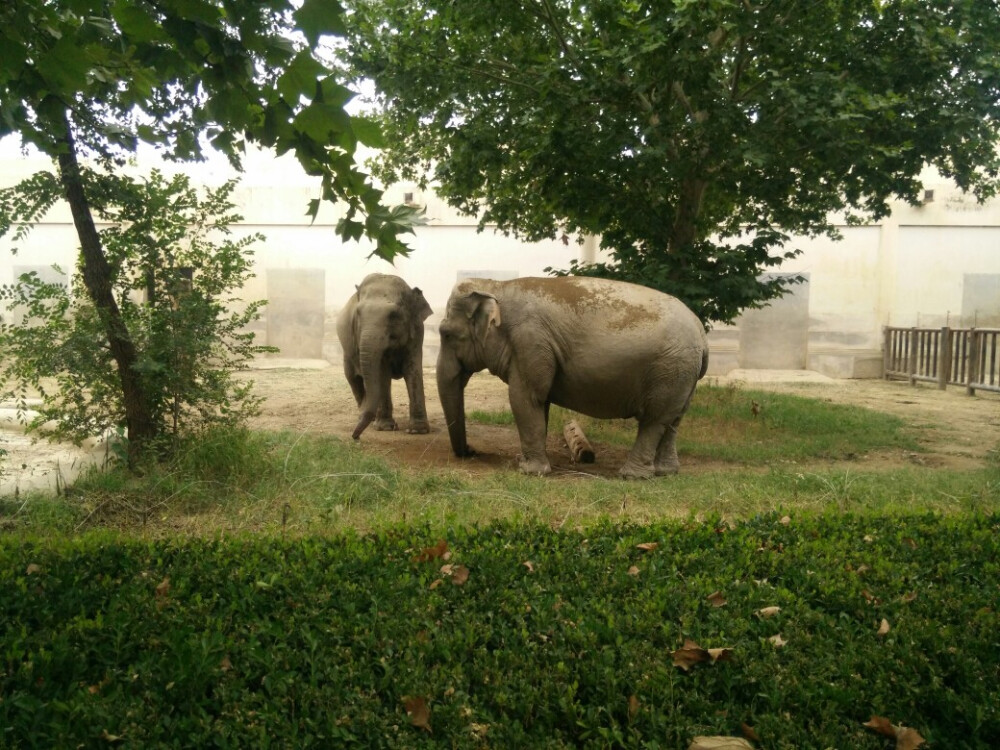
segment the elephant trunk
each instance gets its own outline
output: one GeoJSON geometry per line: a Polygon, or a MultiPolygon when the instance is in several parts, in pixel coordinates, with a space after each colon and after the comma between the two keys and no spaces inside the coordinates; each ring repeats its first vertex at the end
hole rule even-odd
{"type": "Polygon", "coordinates": [[[453,452],[458,457],[467,457],[473,454],[467,443],[464,408],[464,389],[469,379],[462,371],[457,359],[442,349],[439,356],[437,366],[437,380],[438,390],[453,452]]]}
{"type": "Polygon", "coordinates": [[[379,345],[369,337],[365,337],[362,341],[359,350],[359,364],[365,388],[365,396],[361,406],[361,413],[357,424],[352,434],[353,439],[358,440],[365,430],[377,416],[383,390],[386,386],[385,380],[388,376],[383,367],[383,352],[379,345]]]}

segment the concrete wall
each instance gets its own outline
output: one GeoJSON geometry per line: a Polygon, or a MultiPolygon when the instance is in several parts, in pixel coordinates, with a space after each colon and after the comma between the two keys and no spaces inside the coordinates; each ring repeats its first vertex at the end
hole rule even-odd
{"type": "MultiPolygon", "coordinates": [[[[1000,325],[1000,200],[982,207],[930,173],[926,183],[934,198],[918,208],[900,204],[889,219],[875,226],[842,226],[843,241],[799,237],[791,243],[803,252],[778,270],[808,276],[808,282],[765,309],[747,311],[734,326],[717,326],[710,332],[712,372],[721,374],[737,367],[796,369],[805,367],[841,377],[871,377],[880,375],[882,325],[1000,325]]],[[[305,216],[306,206],[320,191],[293,161],[252,153],[235,198],[246,219],[236,233],[262,232],[268,239],[256,248],[257,275],[240,295],[246,300],[270,298],[269,309],[256,329],[265,342],[283,349],[279,356],[322,357],[339,363],[340,353],[333,324],[338,311],[363,277],[372,272],[396,273],[422,290],[435,313],[428,321],[427,362],[436,356],[436,326],[451,288],[457,279],[480,274],[503,278],[544,274],[545,267],[566,267],[574,258],[596,258],[594,241],[522,243],[489,230],[477,234],[475,220],[457,215],[435,197],[402,185],[389,189],[389,202],[402,203],[405,194],[427,208],[427,225],[410,238],[411,256],[397,258],[393,265],[369,256],[373,247],[365,242],[343,244],[334,232],[341,210],[324,204],[314,224],[305,216]]],[[[0,239],[0,284],[12,282],[22,266],[74,268],[77,241],[66,206],[57,206],[12,255],[10,238],[0,239]]],[[[0,147],[0,187],[6,187],[37,170],[50,168],[46,160],[20,157],[0,147]]],[[[198,169],[197,180],[216,185],[232,174],[224,163],[215,162],[198,169]]],[[[180,167],[158,164],[166,172],[180,167]]]]}

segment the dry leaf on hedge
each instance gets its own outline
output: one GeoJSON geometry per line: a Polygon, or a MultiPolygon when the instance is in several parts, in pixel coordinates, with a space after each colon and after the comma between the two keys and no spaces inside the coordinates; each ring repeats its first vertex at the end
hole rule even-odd
{"type": "Polygon", "coordinates": [[[781,608],[780,606],[769,606],[761,609],[756,612],[757,615],[762,618],[768,618],[772,617],[776,615],[780,612],[781,608]]]}
{"type": "Polygon", "coordinates": [[[707,601],[714,607],[721,607],[725,605],[727,601],[720,591],[715,591],[707,597],[707,601]]]}
{"type": "Polygon", "coordinates": [[[741,738],[720,736],[695,736],[687,750],[753,750],[754,746],[746,740],[741,738]]]}
{"type": "Polygon", "coordinates": [[[33,575],[37,574],[41,572],[41,568],[38,564],[32,563],[27,565],[26,570],[26,575],[33,575]]]}
{"type": "Polygon", "coordinates": [[[456,565],[450,575],[451,582],[455,585],[460,586],[467,582],[470,574],[469,569],[462,565],[456,565]]]}
{"type": "Polygon", "coordinates": [[[638,713],[640,709],[640,702],[635,694],[629,696],[628,703],[628,714],[630,719],[633,719],[638,713]]]}
{"type": "Polygon", "coordinates": [[[443,584],[444,580],[439,578],[431,582],[429,586],[429,590],[433,590],[443,584]]]}
{"type": "Polygon", "coordinates": [[[165,576],[161,582],[155,587],[155,596],[159,599],[163,599],[168,595],[171,586],[169,576],[165,576]]]}
{"type": "Polygon", "coordinates": [[[435,546],[423,548],[420,553],[413,557],[413,562],[426,562],[431,560],[443,558],[447,560],[448,552],[448,545],[445,539],[440,539],[435,546]]]}
{"type": "Polygon", "coordinates": [[[525,561],[521,564],[527,568],[530,573],[534,573],[534,567],[533,563],[529,560],[530,561],[525,561]]]}
{"type": "Polygon", "coordinates": [[[790,516],[787,515],[782,517],[779,521],[782,525],[788,525],[792,522],[790,516]]]}
{"type": "Polygon", "coordinates": [[[433,733],[429,723],[430,709],[428,704],[425,698],[407,696],[403,698],[404,706],[413,726],[419,728],[424,729],[429,733],[433,733]]]}
{"type": "Polygon", "coordinates": [[[646,551],[652,551],[658,548],[659,544],[658,542],[647,542],[635,545],[638,549],[646,551]]]}
{"type": "Polygon", "coordinates": [[[99,738],[107,742],[112,743],[117,743],[123,740],[123,737],[116,735],[110,734],[105,728],[100,735],[99,738]]]}
{"type": "Polygon", "coordinates": [[[910,603],[917,599],[918,595],[916,591],[913,591],[902,596],[900,600],[904,603],[910,603]]]}
{"type": "Polygon", "coordinates": [[[890,626],[887,620],[884,617],[881,622],[877,631],[877,635],[881,637],[889,633],[890,629],[890,626]]]}
{"type": "Polygon", "coordinates": [[[640,570],[637,566],[633,565],[628,569],[627,573],[632,576],[637,576],[640,574],[640,570]]]}
{"type": "Polygon", "coordinates": [[[744,722],[741,725],[741,731],[744,737],[748,740],[759,742],[760,739],[753,727],[744,722]]]}
{"type": "Polygon", "coordinates": [[[702,648],[694,641],[687,639],[681,648],[671,652],[674,665],[686,671],[699,662],[707,661],[710,657],[707,650],[702,648]]]}
{"type": "Polygon", "coordinates": [[[783,639],[780,633],[775,635],[768,638],[769,641],[776,647],[780,648],[787,644],[787,641],[783,639]]]}
{"type": "Polygon", "coordinates": [[[882,735],[892,738],[896,738],[896,730],[888,719],[884,717],[873,715],[868,722],[863,723],[863,726],[872,730],[882,735]]]}
{"type": "Polygon", "coordinates": [[[916,750],[922,746],[926,741],[915,729],[904,727],[899,727],[896,736],[896,750],[916,750]]]}

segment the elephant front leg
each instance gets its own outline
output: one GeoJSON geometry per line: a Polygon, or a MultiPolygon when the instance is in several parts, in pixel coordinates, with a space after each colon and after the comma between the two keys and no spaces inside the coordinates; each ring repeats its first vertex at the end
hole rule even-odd
{"type": "Polygon", "coordinates": [[[404,375],[409,397],[409,424],[406,430],[407,434],[427,434],[430,430],[426,411],[423,378],[422,361],[419,359],[410,365],[404,375]]]}
{"type": "Polygon", "coordinates": [[[384,384],[380,388],[379,404],[375,424],[375,429],[379,431],[394,431],[398,430],[398,426],[393,417],[393,407],[391,395],[391,379],[387,376],[384,384]]]}
{"type": "Polygon", "coordinates": [[[519,469],[522,473],[538,475],[551,473],[551,466],[546,453],[547,418],[547,402],[539,399],[516,378],[511,378],[509,392],[510,404],[519,435],[522,455],[519,461],[519,469]]]}

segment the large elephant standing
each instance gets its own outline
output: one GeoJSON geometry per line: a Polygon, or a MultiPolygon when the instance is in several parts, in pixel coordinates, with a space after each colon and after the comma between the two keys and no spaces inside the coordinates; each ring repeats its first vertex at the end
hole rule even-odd
{"type": "Polygon", "coordinates": [[[410,420],[406,432],[413,434],[429,433],[423,382],[422,357],[424,321],[433,313],[419,288],[411,288],[399,277],[383,274],[371,274],[363,280],[342,310],[337,320],[337,331],[344,354],[344,371],[362,414],[352,435],[356,440],[374,419],[377,430],[396,430],[391,395],[391,379],[405,379],[409,397],[410,420]]]}
{"type": "Polygon", "coordinates": [[[472,374],[485,368],[508,384],[510,403],[521,442],[521,471],[542,475],[551,471],[545,448],[549,406],[553,403],[597,418],[637,418],[639,435],[620,473],[628,479],[676,473],[679,466],[675,444],[676,430],[708,363],[707,338],[700,320],[678,299],[638,285],[585,277],[555,278],[525,278],[508,281],[474,279],[461,282],[451,292],[445,319],[440,323],[441,345],[437,368],[438,387],[454,453],[461,457],[474,454],[467,444],[464,409],[464,390],[472,374]]]}

